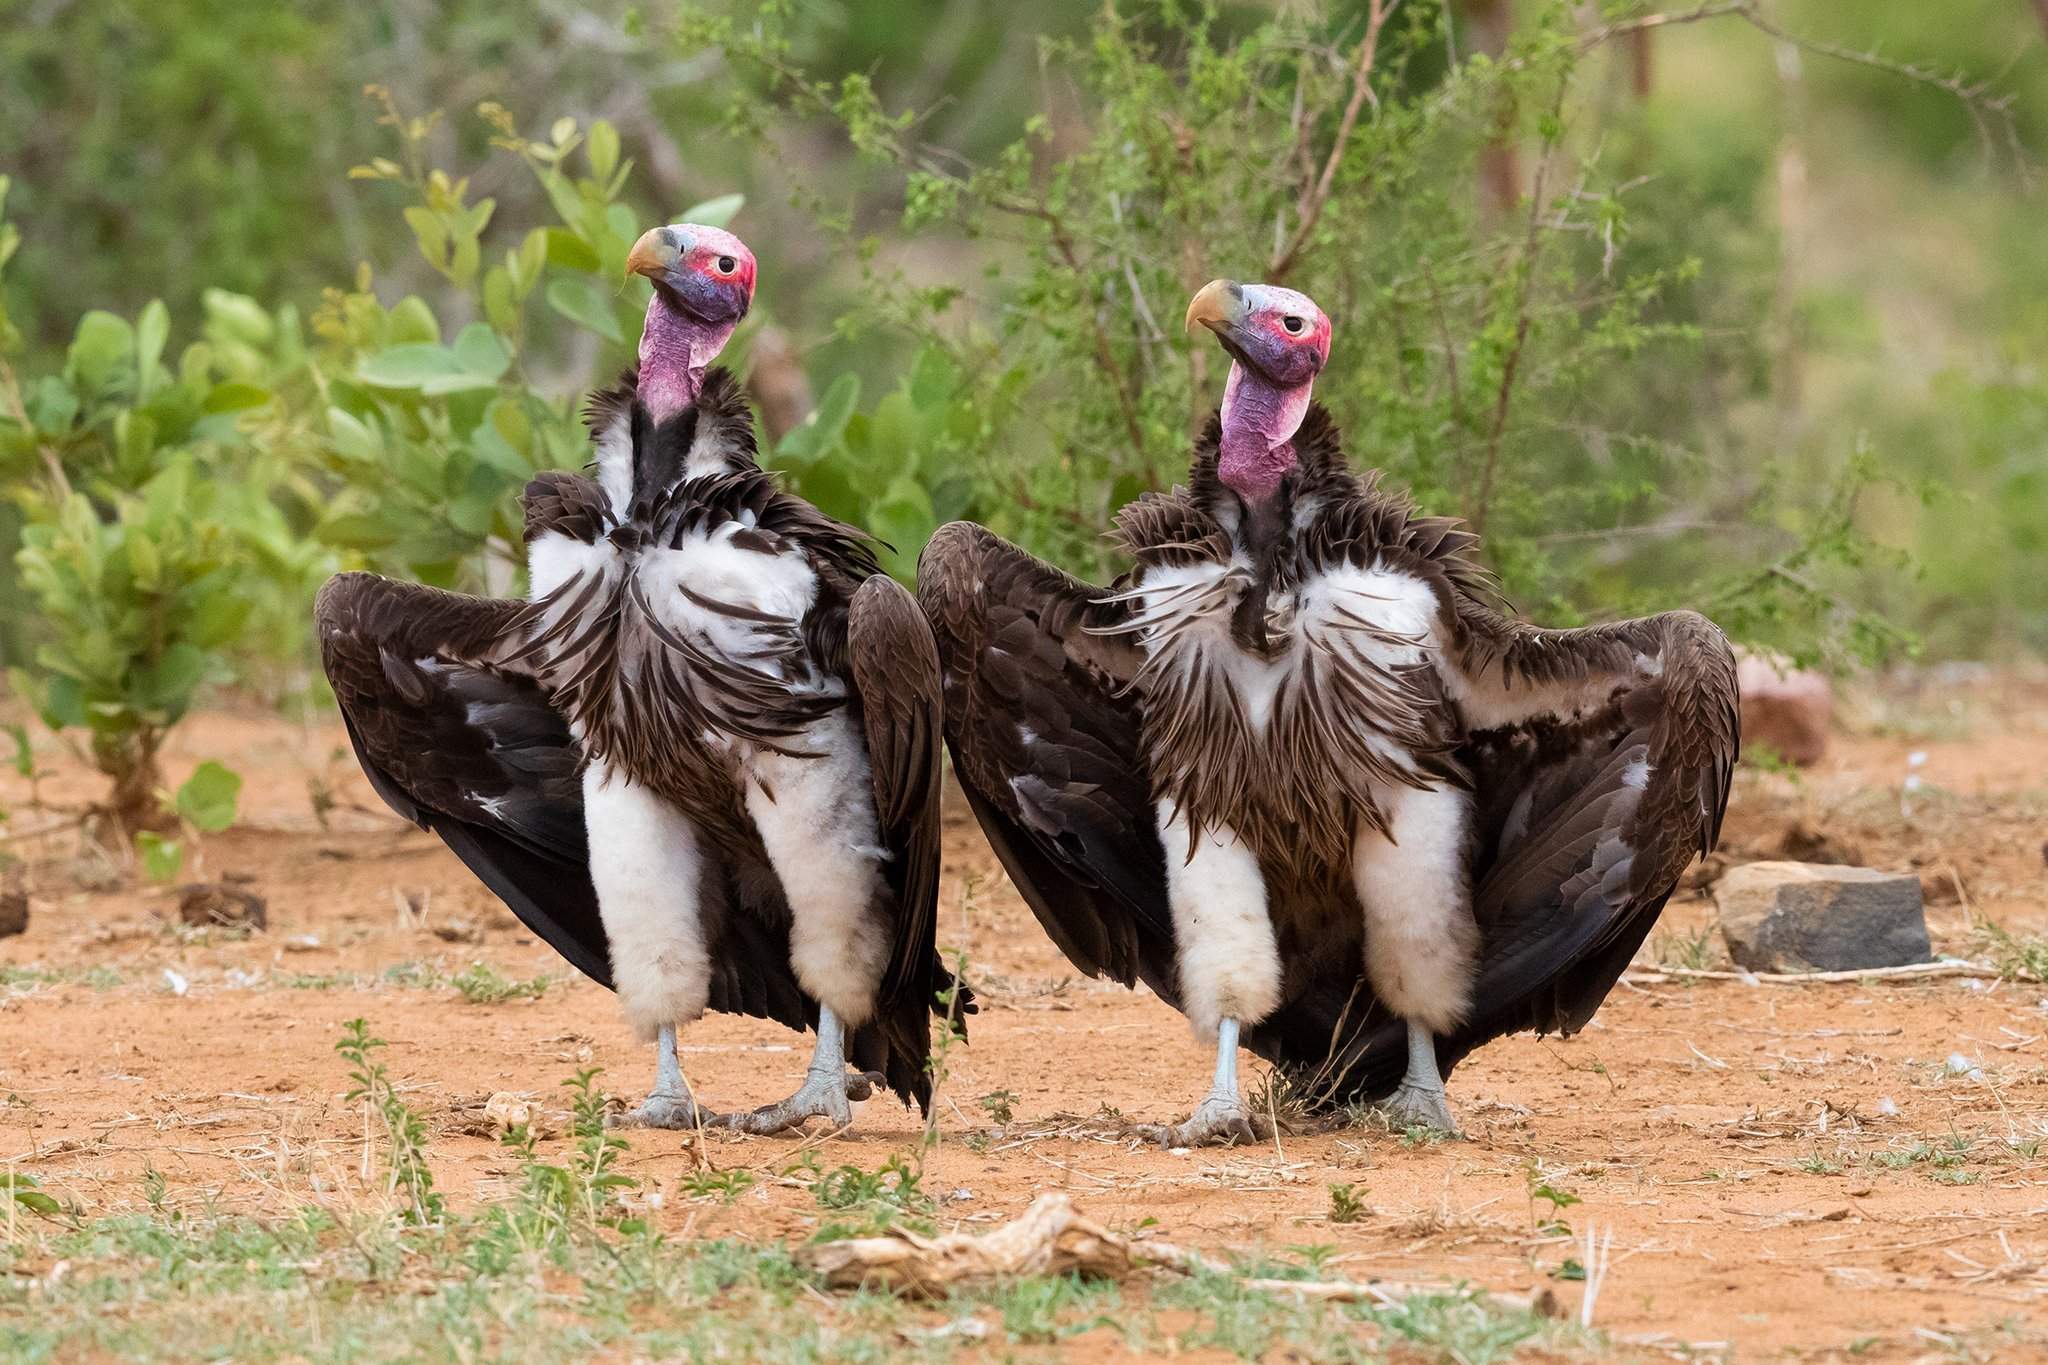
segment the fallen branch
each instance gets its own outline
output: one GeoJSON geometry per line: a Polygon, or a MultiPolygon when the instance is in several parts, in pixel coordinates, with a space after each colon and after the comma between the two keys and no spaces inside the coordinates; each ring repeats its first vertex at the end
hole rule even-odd
{"type": "MultiPolygon", "coordinates": [[[[2003,979],[2007,974],[1990,967],[1964,962],[1942,961],[1881,968],[1795,973],[1774,973],[1661,967],[1648,971],[1625,973],[1623,982],[1634,985],[1657,984],[1677,979],[1732,981],[1754,984],[1823,984],[1857,982],[1870,980],[1929,979],[1953,977],[1994,980],[2003,979]]],[[[2035,980],[2030,974],[2016,973],[2020,980],[2035,980]]]]}
{"type": "MultiPolygon", "coordinates": [[[[899,1227],[883,1235],[832,1241],[799,1248],[795,1258],[835,1289],[879,1287],[919,1297],[936,1297],[961,1287],[995,1283],[1024,1276],[1074,1274],[1118,1281],[1151,1267],[1184,1274],[1236,1275],[1230,1266],[1164,1240],[1129,1240],[1079,1213],[1065,1194],[1049,1193],[1038,1197],[1023,1214],[983,1235],[952,1233],[934,1237],[899,1227]]],[[[1392,1305],[1414,1296],[1460,1292],[1450,1287],[1379,1282],[1322,1281],[1245,1278],[1240,1282],[1250,1290],[1329,1302],[1361,1302],[1392,1305]]],[[[1490,1307],[1557,1317],[1563,1313],[1555,1297],[1547,1290],[1535,1296],[1480,1294],[1476,1298],[1490,1307]]]]}

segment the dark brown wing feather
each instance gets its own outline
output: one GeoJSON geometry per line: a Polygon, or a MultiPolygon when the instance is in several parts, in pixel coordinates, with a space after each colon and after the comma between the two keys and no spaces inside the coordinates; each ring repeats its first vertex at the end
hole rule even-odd
{"type": "Polygon", "coordinates": [[[1141,977],[1169,1002],[1178,998],[1163,853],[1156,833],[1143,755],[1140,710],[1128,687],[1143,659],[1132,643],[1089,633],[1116,623],[1124,608],[1098,601],[1104,592],[1044,564],[977,525],[953,522],[936,533],[920,560],[918,598],[936,637],[944,678],[946,735],[957,775],[994,850],[1049,935],[1077,969],[1130,984],[1141,977]]]}
{"type": "MultiPolygon", "coordinates": [[[[1457,1032],[1439,1039],[1439,1061],[1447,1068],[1490,1039],[1526,1029],[1572,1033],[1587,1023],[1645,938],[1688,863],[1714,847],[1740,742],[1733,656],[1718,627],[1689,611],[1578,631],[1540,631],[1466,600],[1460,612],[1464,638],[1456,663],[1471,684],[1494,690],[1488,728],[1474,729],[1461,751],[1477,796],[1474,911],[1483,932],[1473,1015],[1457,1032]]],[[[1317,1075],[1317,1089],[1341,1099],[1368,1100],[1390,1091],[1401,1079],[1403,1027],[1365,993],[1332,979],[1307,991],[1265,1026],[1268,1056],[1317,1075]]]]}
{"type": "Polygon", "coordinates": [[[438,835],[526,924],[581,972],[609,986],[607,945],[588,871],[577,744],[532,672],[507,662],[523,642],[528,604],[467,596],[350,572],[329,580],[316,599],[315,614],[324,662],[359,760],[377,793],[399,814],[438,835]]]}
{"type": "Polygon", "coordinates": [[[943,708],[938,657],[930,629],[912,596],[886,575],[867,578],[852,595],[846,622],[847,666],[859,707],[870,765],[879,833],[891,856],[883,871],[895,903],[894,941],[880,990],[876,1024],[889,1038],[886,1072],[894,1088],[928,1106],[931,1084],[922,1064],[929,1053],[932,1015],[961,1017],[976,1010],[972,992],[942,963],[936,948],[943,734],[943,708]],[[949,988],[957,994],[950,1002],[941,998],[949,988]]]}

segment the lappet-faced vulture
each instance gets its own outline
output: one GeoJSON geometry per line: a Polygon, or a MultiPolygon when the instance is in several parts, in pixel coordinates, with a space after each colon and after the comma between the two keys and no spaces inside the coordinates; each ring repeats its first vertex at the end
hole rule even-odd
{"type": "Polygon", "coordinates": [[[911,595],[879,572],[868,539],[784,490],[757,465],[751,414],[731,373],[710,367],[752,300],[756,261],[734,235],[688,223],[649,231],[632,249],[626,267],[654,283],[635,375],[591,400],[595,477],[556,472],[535,478],[524,495],[531,590],[528,601],[470,597],[354,572],[324,586],[316,607],[324,660],[362,767],[393,809],[437,833],[522,920],[581,971],[614,989],[630,1023],[660,1048],[656,1087],[631,1119],[668,1128],[707,1122],[772,1133],[819,1115],[842,1127],[876,1083],[927,1104],[930,1018],[951,979],[935,953],[941,705],[935,642],[911,595]],[[709,1008],[817,1029],[808,1078],[786,1101],[723,1118],[699,1107],[678,1066],[676,1032],[709,1008]]]}
{"type": "Polygon", "coordinates": [[[1476,537],[1453,519],[1427,516],[1347,465],[1336,425],[1309,394],[1330,350],[1330,322],[1311,300],[1289,289],[1216,281],[1192,300],[1187,324],[1212,330],[1233,361],[1221,409],[1196,447],[1187,488],[1137,499],[1117,516],[1114,538],[1135,566],[1108,589],[1074,579],[970,523],[943,527],[922,556],[919,598],[938,636],[954,767],[993,847],[1053,940],[1082,971],[1146,983],[1218,1046],[1214,1085],[1187,1122],[1148,1130],[1173,1146],[1253,1137],[1258,1126],[1235,1081],[1238,1042],[1272,1060],[1308,1101],[1383,1104],[1396,1122],[1455,1131],[1441,1077],[1477,1045],[1518,1029],[1574,1031],[1587,1022],[1647,934],[1685,866],[1715,841],[1738,748],[1734,660],[1719,629],[1687,611],[1576,630],[1541,630],[1503,613],[1476,558],[1476,537]]]}

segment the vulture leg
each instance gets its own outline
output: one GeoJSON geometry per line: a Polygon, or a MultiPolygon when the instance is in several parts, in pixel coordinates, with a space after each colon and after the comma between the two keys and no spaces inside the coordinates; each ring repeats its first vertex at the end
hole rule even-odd
{"type": "Polygon", "coordinates": [[[1426,1026],[1412,1019],[1407,1021],[1408,1043],[1408,1063],[1406,1072],[1398,1088],[1377,1106],[1395,1126],[1403,1129],[1420,1126],[1455,1138],[1459,1133],[1447,1103],[1446,1089],[1439,1070],[1434,1036],[1426,1026]]]}
{"type": "Polygon", "coordinates": [[[843,1130],[852,1124],[851,1100],[867,1100],[884,1078],[878,1073],[848,1072],[845,1057],[845,1026],[829,1008],[820,1007],[817,1041],[804,1083],[787,1099],[746,1113],[726,1115],[716,1121],[721,1126],[763,1136],[801,1128],[810,1117],[828,1118],[834,1130],[843,1130]]]}
{"type": "Polygon", "coordinates": [[[1154,813],[1164,849],[1182,1008],[1200,1037],[1215,1031],[1218,1047],[1215,1081],[1191,1118],[1180,1126],[1141,1125],[1140,1133],[1171,1148],[1255,1139],[1254,1121],[1237,1093],[1236,1052],[1241,1020],[1261,1021],[1278,1003],[1281,974],[1276,938],[1268,915],[1266,889],[1256,857],[1231,828],[1215,824],[1196,833],[1173,801],[1159,801],[1154,813]]]}
{"type": "Polygon", "coordinates": [[[1169,1149],[1210,1145],[1249,1144],[1259,1139],[1267,1126],[1247,1109],[1239,1092],[1237,1070],[1239,1020],[1226,1017],[1218,1023],[1216,1068],[1211,1088],[1186,1122],[1176,1125],[1138,1125],[1138,1135],[1169,1149]]]}
{"type": "Polygon", "coordinates": [[[658,1030],[657,1042],[658,1060],[656,1085],[642,1105],[617,1119],[618,1126],[689,1130],[716,1121],[717,1115],[698,1109],[680,1067],[675,1026],[665,1023],[658,1030]]]}
{"type": "Polygon", "coordinates": [[[1378,999],[1407,1022],[1410,1061],[1402,1086],[1383,1102],[1384,1111],[1398,1127],[1422,1126],[1455,1135],[1435,1054],[1434,1035],[1453,1032],[1471,1012],[1475,960],[1479,938],[1464,855],[1471,821],[1469,795],[1453,788],[1400,788],[1386,794],[1383,803],[1387,821],[1385,832],[1361,824],[1353,848],[1354,884],[1365,914],[1367,977],[1378,999]]]}

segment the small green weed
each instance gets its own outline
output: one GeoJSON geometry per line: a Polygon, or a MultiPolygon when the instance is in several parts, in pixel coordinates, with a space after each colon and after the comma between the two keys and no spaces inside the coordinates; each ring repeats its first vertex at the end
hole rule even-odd
{"type": "Polygon", "coordinates": [[[1361,1222],[1369,1213],[1362,1194],[1352,1183],[1333,1184],[1328,1187],[1329,1205],[1328,1220],[1333,1223],[1346,1224],[1361,1222]]]}
{"type": "Polygon", "coordinates": [[[517,981],[504,977],[486,963],[476,961],[449,981],[466,1003],[477,1005],[494,1005],[518,999],[541,999],[552,984],[550,978],[543,974],[525,981],[517,981]]]}
{"type": "Polygon", "coordinates": [[[433,1176],[426,1159],[425,1127],[421,1118],[398,1096],[383,1064],[373,1059],[373,1053],[389,1044],[369,1033],[365,1018],[349,1020],[335,1050],[349,1063],[352,1086],[345,1098],[364,1101],[367,1123],[380,1124],[386,1138],[386,1163],[390,1190],[405,1197],[404,1218],[419,1225],[438,1224],[446,1218],[445,1200],[434,1190],[433,1176]]]}

